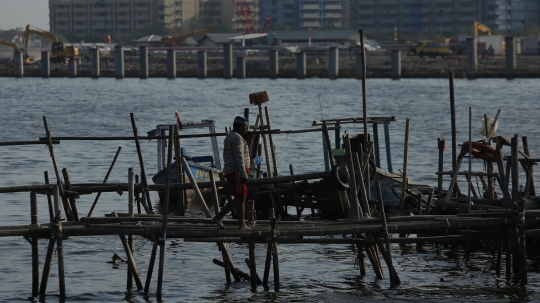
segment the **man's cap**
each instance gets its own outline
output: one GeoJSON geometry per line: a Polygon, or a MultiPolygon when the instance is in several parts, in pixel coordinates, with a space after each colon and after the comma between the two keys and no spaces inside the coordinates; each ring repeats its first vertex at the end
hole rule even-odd
{"type": "Polygon", "coordinates": [[[240,116],[236,116],[234,120],[234,123],[244,124],[248,124],[248,119],[247,119],[244,117],[240,116]]]}

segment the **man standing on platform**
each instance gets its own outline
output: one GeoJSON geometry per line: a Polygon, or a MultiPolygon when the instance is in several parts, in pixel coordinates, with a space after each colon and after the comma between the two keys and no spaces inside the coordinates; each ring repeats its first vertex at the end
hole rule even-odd
{"type": "Polygon", "coordinates": [[[250,229],[245,223],[245,202],[247,194],[247,183],[251,161],[249,153],[249,146],[242,136],[247,132],[249,125],[248,120],[241,116],[237,116],[234,120],[233,129],[226,137],[224,141],[224,148],[223,152],[224,166],[223,172],[229,184],[231,193],[234,198],[225,205],[217,215],[212,218],[221,228],[225,228],[222,222],[223,217],[234,208],[236,208],[240,229],[250,229]]]}

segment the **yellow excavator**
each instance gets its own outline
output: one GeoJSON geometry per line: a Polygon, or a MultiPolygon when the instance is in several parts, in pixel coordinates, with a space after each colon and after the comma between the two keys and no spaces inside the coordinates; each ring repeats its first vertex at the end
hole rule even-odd
{"type": "Polygon", "coordinates": [[[474,21],[473,24],[474,36],[478,36],[478,32],[481,31],[485,33],[487,37],[488,36],[491,36],[491,32],[490,28],[483,24],[477,21],[474,21]]]}
{"type": "Polygon", "coordinates": [[[76,57],[79,55],[78,48],[71,46],[66,45],[64,42],[59,42],[57,37],[53,34],[47,31],[34,27],[30,25],[27,25],[23,38],[24,49],[27,50],[29,38],[31,33],[34,33],[43,36],[52,40],[51,53],[51,62],[65,62],[69,58],[76,57]]]}
{"type": "Polygon", "coordinates": [[[10,41],[4,40],[0,40],[0,44],[3,45],[9,46],[9,47],[13,48],[14,52],[16,50],[21,50],[23,53],[23,63],[24,65],[28,65],[32,63],[33,60],[30,58],[26,50],[26,49],[17,48],[19,47],[14,43],[10,41]]]}
{"type": "Polygon", "coordinates": [[[214,28],[212,27],[211,27],[199,30],[177,36],[172,37],[168,38],[162,38],[161,42],[163,46],[172,47],[180,46],[184,46],[186,45],[184,41],[188,38],[209,33],[214,32],[214,28]]]}

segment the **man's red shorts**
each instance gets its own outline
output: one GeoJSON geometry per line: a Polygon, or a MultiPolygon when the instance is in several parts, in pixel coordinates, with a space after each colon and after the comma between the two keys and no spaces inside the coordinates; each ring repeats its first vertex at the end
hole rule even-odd
{"type": "MultiPolygon", "coordinates": [[[[224,176],[225,177],[230,185],[231,196],[235,198],[243,198],[247,196],[247,186],[241,182],[241,175],[239,171],[234,171],[224,176]]],[[[249,168],[245,168],[247,174],[249,175],[249,168]]]]}

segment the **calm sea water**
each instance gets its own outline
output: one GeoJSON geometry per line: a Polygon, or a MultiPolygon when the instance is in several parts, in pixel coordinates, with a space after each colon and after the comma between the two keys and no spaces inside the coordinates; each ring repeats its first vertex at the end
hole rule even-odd
{"type": "MultiPolygon", "coordinates": [[[[183,120],[214,119],[220,132],[248,107],[253,118],[257,108],[249,105],[248,93],[266,90],[270,97],[269,107],[273,129],[309,129],[313,120],[362,116],[361,82],[351,79],[264,80],[128,79],[22,79],[0,78],[0,142],[36,140],[45,135],[42,116],[46,117],[52,136],[132,136],[130,113],[134,113],[140,136],[160,124],[175,123],[174,111],[178,110],[183,120]]],[[[167,241],[166,267],[163,289],[164,302],[208,301],[257,302],[289,302],[412,301],[520,302],[540,300],[539,260],[529,258],[529,285],[522,286],[495,275],[494,259],[487,249],[466,254],[459,250],[426,246],[420,252],[413,246],[392,246],[393,257],[402,282],[399,288],[389,289],[389,279],[377,280],[369,267],[364,278],[354,266],[355,254],[348,245],[279,245],[282,292],[251,291],[248,281],[226,286],[222,270],[210,261],[221,256],[215,244],[189,243],[175,239],[167,241]]],[[[367,80],[368,116],[395,116],[397,121],[389,125],[394,171],[402,169],[406,118],[411,118],[411,126],[408,175],[414,183],[436,185],[437,156],[437,139],[445,135],[448,141],[444,169],[450,170],[451,129],[448,80],[377,80],[367,80]]],[[[484,114],[494,117],[501,108],[498,133],[509,138],[516,134],[528,137],[533,158],[540,149],[538,122],[540,86],[537,79],[508,80],[496,79],[471,81],[455,79],[455,94],[459,143],[468,140],[469,108],[472,107],[473,139],[480,139],[479,132],[484,114]]],[[[116,236],[72,238],[64,242],[64,252],[68,301],[91,302],[155,302],[156,272],[149,298],[138,292],[126,294],[126,265],[114,266],[108,263],[115,251],[123,256],[122,244],[116,236]]],[[[53,149],[59,166],[68,169],[72,183],[102,182],[118,147],[123,149],[108,182],[127,182],[128,167],[140,170],[134,141],[63,141],[53,149]]],[[[0,302],[38,301],[31,296],[31,246],[22,238],[0,238],[0,302]]],[[[1,147],[0,162],[0,187],[44,183],[43,171],[47,171],[54,183],[52,162],[45,146],[1,147]]],[[[278,167],[287,175],[289,164],[294,164],[295,173],[319,172],[324,169],[320,132],[274,136],[278,154],[278,167]]],[[[0,225],[21,225],[30,223],[28,193],[0,195],[0,225]]],[[[93,216],[127,211],[127,198],[114,193],[102,194],[93,216]]],[[[135,242],[135,256],[142,278],[146,277],[152,243],[138,237],[135,242]]],[[[148,176],[157,170],[155,142],[140,142],[148,176]]],[[[55,255],[45,302],[57,302],[59,290],[55,255]]],[[[185,139],[182,144],[195,154],[210,154],[209,139],[185,139]]],[[[232,244],[229,249],[236,264],[246,272],[247,246],[232,244]]],[[[79,213],[86,214],[96,196],[86,195],[77,200],[79,213]]],[[[38,196],[40,223],[48,222],[48,215],[45,196],[38,196]]],[[[262,271],[266,247],[256,246],[258,270],[262,271]]],[[[46,240],[40,240],[41,269],[46,250],[46,240]]],[[[362,133],[362,125],[345,125],[348,131],[362,133]]],[[[484,170],[476,162],[475,170],[484,170]]]]}

